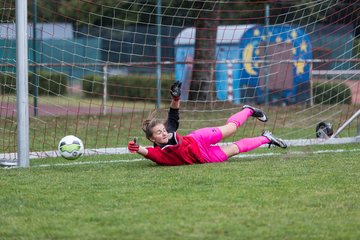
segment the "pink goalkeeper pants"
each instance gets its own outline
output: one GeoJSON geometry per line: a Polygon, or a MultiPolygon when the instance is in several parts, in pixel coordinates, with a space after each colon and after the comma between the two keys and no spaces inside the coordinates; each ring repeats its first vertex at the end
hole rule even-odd
{"type": "MultiPolygon", "coordinates": [[[[228,160],[228,157],[221,148],[221,147],[215,144],[219,143],[222,139],[222,134],[219,128],[215,127],[210,127],[208,128],[204,128],[191,132],[188,136],[193,137],[196,141],[203,156],[206,162],[222,162],[228,160]]],[[[249,151],[269,142],[267,138],[263,136],[258,137],[241,139],[235,142],[238,148],[240,153],[249,151]]],[[[229,118],[228,123],[233,122],[239,127],[252,113],[252,109],[244,109],[229,118]]]]}

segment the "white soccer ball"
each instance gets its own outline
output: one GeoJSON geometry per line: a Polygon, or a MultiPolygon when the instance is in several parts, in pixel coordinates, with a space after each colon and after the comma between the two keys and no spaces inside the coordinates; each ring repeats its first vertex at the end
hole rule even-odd
{"type": "Polygon", "coordinates": [[[74,160],[78,158],[84,154],[84,146],[82,141],[77,137],[72,135],[68,135],[61,139],[58,145],[58,150],[61,156],[66,159],[69,160],[74,160]]]}

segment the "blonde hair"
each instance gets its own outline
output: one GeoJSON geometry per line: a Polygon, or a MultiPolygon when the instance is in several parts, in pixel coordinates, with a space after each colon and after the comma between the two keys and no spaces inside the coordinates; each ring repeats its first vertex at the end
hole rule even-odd
{"type": "Polygon", "coordinates": [[[166,122],[164,120],[160,119],[159,119],[153,118],[155,119],[148,119],[144,121],[143,120],[142,128],[145,134],[147,139],[150,140],[150,137],[151,139],[153,133],[152,130],[153,128],[159,124],[164,124],[165,126],[166,122]]]}
{"type": "Polygon", "coordinates": [[[150,139],[152,136],[152,130],[156,125],[161,124],[166,125],[166,121],[162,119],[157,118],[154,116],[158,115],[158,110],[156,109],[151,112],[150,113],[147,119],[143,121],[142,125],[142,129],[144,132],[147,139],[151,141],[150,139]]]}

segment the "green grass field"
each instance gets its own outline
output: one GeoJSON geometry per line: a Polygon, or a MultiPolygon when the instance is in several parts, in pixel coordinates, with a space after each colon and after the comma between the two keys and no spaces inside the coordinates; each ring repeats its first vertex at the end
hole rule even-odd
{"type": "Polygon", "coordinates": [[[360,144],[348,144],[332,146],[292,147],[286,150],[261,148],[224,163],[173,167],[162,167],[142,158],[138,155],[111,155],[83,157],[75,161],[67,161],[60,158],[37,159],[32,160],[30,169],[0,169],[0,202],[1,206],[0,225],[0,239],[252,239],[360,239],[360,144]]]}

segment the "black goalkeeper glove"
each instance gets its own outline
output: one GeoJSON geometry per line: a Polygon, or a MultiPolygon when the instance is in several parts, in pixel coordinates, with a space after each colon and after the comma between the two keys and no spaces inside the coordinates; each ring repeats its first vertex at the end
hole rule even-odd
{"type": "Polygon", "coordinates": [[[176,81],[175,83],[171,85],[170,91],[171,97],[172,95],[173,100],[178,101],[180,99],[181,93],[181,87],[182,83],[180,81],[176,81]]]}

